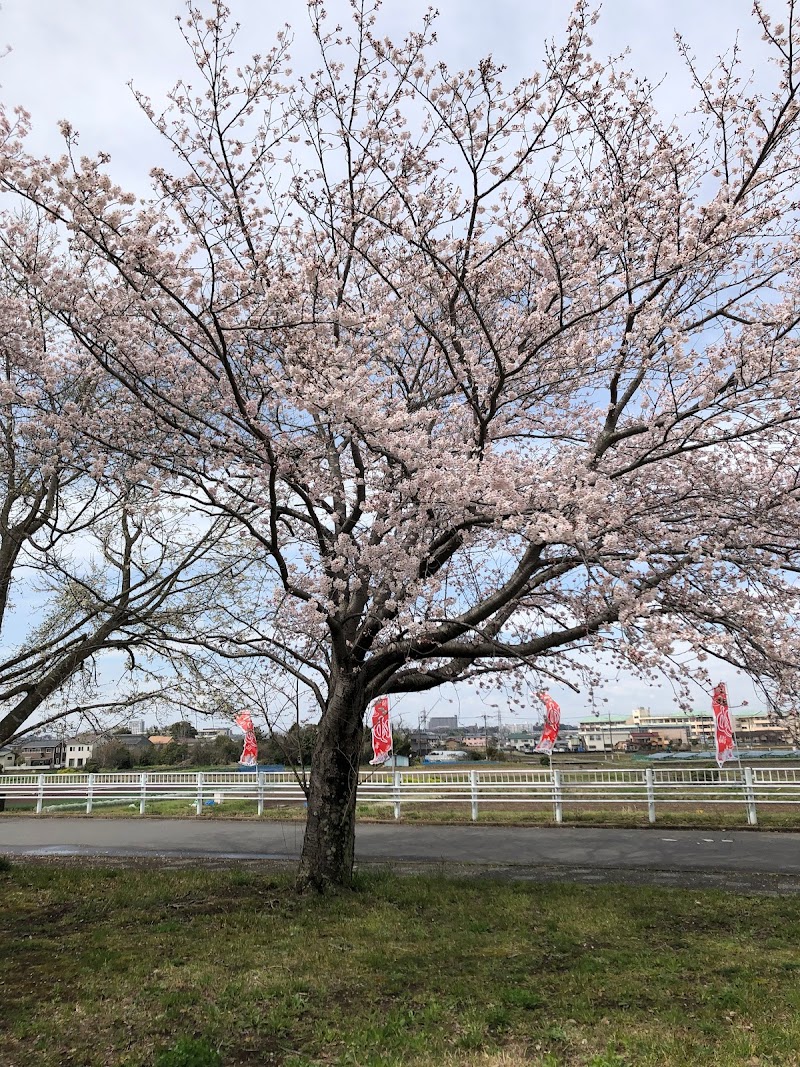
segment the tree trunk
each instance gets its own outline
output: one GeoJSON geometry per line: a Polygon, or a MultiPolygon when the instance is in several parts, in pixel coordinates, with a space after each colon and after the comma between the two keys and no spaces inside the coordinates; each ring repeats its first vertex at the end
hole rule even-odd
{"type": "Polygon", "coordinates": [[[359,763],[363,734],[364,696],[358,683],[339,683],[331,692],[327,709],[321,721],[312,760],[308,799],[307,821],[298,877],[298,888],[322,891],[329,887],[350,886],[352,878],[354,858],[355,810],[359,763]]]}

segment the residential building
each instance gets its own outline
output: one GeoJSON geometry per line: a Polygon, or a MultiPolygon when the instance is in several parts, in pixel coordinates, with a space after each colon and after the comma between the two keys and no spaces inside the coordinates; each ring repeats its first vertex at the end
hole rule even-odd
{"type": "Polygon", "coordinates": [[[463,738],[459,736],[450,736],[442,740],[441,737],[439,742],[441,749],[452,751],[465,749],[464,748],[463,738]]]}
{"type": "MultiPolygon", "coordinates": [[[[567,751],[581,751],[584,747],[581,733],[579,729],[571,724],[562,724],[559,731],[558,739],[554,746],[554,751],[560,752],[567,751]]],[[[538,735],[536,740],[538,743],[538,735]]]]}
{"type": "Polygon", "coordinates": [[[225,726],[212,726],[208,727],[198,728],[196,738],[196,740],[212,740],[218,737],[225,737],[229,738],[233,737],[233,732],[232,728],[225,726]]]}
{"type": "Polygon", "coordinates": [[[132,750],[147,749],[150,744],[149,738],[145,735],[129,734],[113,734],[108,740],[122,745],[132,750]]]}
{"type": "Polygon", "coordinates": [[[486,748],[486,737],[483,733],[479,735],[467,735],[460,739],[466,748],[471,749],[480,749],[482,750],[486,748]]]}
{"type": "Polygon", "coordinates": [[[77,737],[67,741],[65,745],[64,760],[64,766],[68,768],[82,768],[92,756],[94,750],[95,738],[85,737],[77,737]]]}
{"type": "Polygon", "coordinates": [[[64,766],[65,741],[49,737],[38,737],[30,736],[15,746],[15,750],[21,758],[23,767],[31,768],[56,769],[64,766]]]}
{"type": "Polygon", "coordinates": [[[537,736],[532,732],[524,729],[523,731],[511,732],[505,740],[503,748],[524,752],[532,751],[536,744],[540,735],[541,730],[537,736]]]}
{"type": "Polygon", "coordinates": [[[623,746],[630,741],[632,731],[637,728],[633,726],[618,722],[601,722],[597,720],[591,720],[579,723],[584,747],[588,752],[607,751],[623,746]]]}
{"type": "Polygon", "coordinates": [[[441,739],[438,735],[431,732],[417,729],[411,732],[411,753],[413,756],[422,757],[429,751],[439,745],[441,739]]]}
{"type": "Polygon", "coordinates": [[[0,771],[7,770],[13,768],[15,765],[16,758],[14,752],[9,747],[0,748],[0,771]]]}
{"type": "MultiPolygon", "coordinates": [[[[542,725],[531,729],[509,732],[502,745],[503,749],[532,754],[541,737],[542,725]]],[[[582,737],[578,728],[570,724],[561,724],[558,739],[554,747],[554,752],[579,751],[582,747],[582,737]]]]}

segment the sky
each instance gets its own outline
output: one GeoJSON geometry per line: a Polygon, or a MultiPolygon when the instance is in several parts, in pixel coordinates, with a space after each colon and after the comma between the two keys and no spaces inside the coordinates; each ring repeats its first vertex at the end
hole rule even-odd
{"type": "MultiPolygon", "coordinates": [[[[84,150],[111,152],[115,178],[129,188],[143,189],[158,146],[130,93],[129,82],[158,101],[180,75],[189,75],[188,54],[174,20],[182,8],[181,0],[2,0],[0,7],[0,45],[11,49],[0,65],[0,91],[6,103],[22,104],[34,115],[36,148],[53,154],[61,150],[56,121],[67,117],[80,132],[84,150]]],[[[749,15],[748,0],[608,0],[594,35],[597,54],[617,54],[630,47],[632,65],[656,83],[667,77],[659,95],[666,109],[681,113],[688,105],[687,81],[674,42],[676,28],[690,42],[702,69],[712,66],[715,56],[731,47],[739,30],[741,43],[759,52],[758,34],[749,15]]],[[[508,81],[534,70],[543,51],[543,41],[559,33],[571,9],[569,0],[441,0],[437,27],[439,53],[454,67],[474,66],[479,58],[490,52],[508,67],[508,81]]],[[[251,0],[229,0],[235,18],[241,23],[240,42],[243,53],[265,52],[284,21],[294,29],[293,66],[297,72],[313,63],[305,0],[287,0],[280,4],[251,0]]],[[[428,4],[425,0],[386,0],[380,15],[381,32],[394,38],[419,25],[428,4]]],[[[329,0],[328,12],[344,23],[349,18],[346,0],[329,0]]]]}
{"type": "MultiPolygon", "coordinates": [[[[183,7],[179,0],[0,0],[0,47],[10,49],[0,63],[0,96],[7,105],[22,105],[33,115],[32,149],[54,156],[62,151],[57,122],[66,117],[80,133],[82,150],[89,154],[102,150],[111,153],[111,174],[123,187],[144,195],[149,168],[163,159],[158,141],[134,101],[128,82],[158,102],[179,77],[191,75],[189,57],[174,20],[183,7]]],[[[691,106],[688,80],[673,39],[676,29],[688,41],[703,72],[739,38],[760,83],[768,73],[757,28],[749,14],[751,0],[606,0],[594,37],[597,55],[618,54],[630,48],[629,65],[659,85],[658,98],[662,111],[680,116],[691,106]]],[[[545,39],[560,34],[572,4],[565,0],[439,0],[438,54],[453,67],[473,66],[488,52],[508,67],[507,82],[536,70],[545,39]]],[[[314,66],[305,0],[266,3],[262,0],[227,0],[241,26],[239,46],[244,56],[267,50],[280,26],[287,21],[296,33],[292,53],[295,72],[314,66]]],[[[472,689],[448,687],[437,693],[404,697],[397,710],[411,724],[423,708],[436,715],[458,712],[463,724],[481,721],[484,706],[472,689]]],[[[601,708],[621,712],[643,704],[665,713],[674,703],[670,687],[648,688],[632,677],[609,674],[601,708]]],[[[385,0],[380,17],[380,34],[397,38],[418,26],[429,4],[424,0],[385,0]]],[[[564,718],[572,723],[590,712],[586,697],[555,686],[552,694],[562,703],[564,718]]],[[[731,703],[758,703],[748,682],[723,665],[718,674],[731,688],[731,703]]],[[[350,12],[344,0],[328,0],[329,13],[345,24],[350,12]]],[[[767,0],[767,8],[778,17],[783,7],[779,0],[767,0]]],[[[524,721],[540,717],[539,707],[515,717],[524,721]]],[[[698,691],[698,707],[707,703],[708,696],[698,691]]],[[[493,702],[504,704],[500,694],[493,702]]]]}

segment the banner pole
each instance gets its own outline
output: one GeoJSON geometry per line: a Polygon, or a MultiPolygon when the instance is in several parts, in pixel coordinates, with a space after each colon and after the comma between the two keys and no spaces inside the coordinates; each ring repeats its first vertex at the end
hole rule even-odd
{"type": "Polygon", "coordinates": [[[557,795],[555,771],[553,765],[553,754],[552,749],[548,754],[551,780],[551,787],[553,799],[553,807],[555,822],[561,823],[559,799],[557,795]]]}
{"type": "Polygon", "coordinates": [[[739,769],[746,809],[748,825],[757,825],[757,818],[755,808],[755,802],[752,790],[752,777],[745,772],[750,768],[745,768],[742,763],[737,734],[733,722],[733,717],[731,717],[731,728],[736,756],[736,759],[739,769]]]}

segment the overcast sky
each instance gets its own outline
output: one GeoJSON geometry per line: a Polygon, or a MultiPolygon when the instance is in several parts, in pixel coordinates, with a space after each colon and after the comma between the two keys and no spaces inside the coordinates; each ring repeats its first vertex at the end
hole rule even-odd
{"type": "MultiPolygon", "coordinates": [[[[0,11],[0,45],[11,49],[0,63],[0,93],[7,105],[21,104],[31,112],[34,122],[33,148],[54,155],[62,151],[56,123],[65,117],[80,131],[83,150],[91,154],[101,149],[112,153],[111,173],[125,187],[144,193],[149,168],[156,160],[159,146],[131,96],[129,81],[158,102],[178,77],[191,76],[188,54],[173,19],[183,8],[176,0],[2,0],[0,11]]],[[[738,35],[760,82],[768,75],[759,36],[751,17],[749,0],[605,0],[601,21],[594,34],[597,54],[605,55],[631,48],[630,64],[654,82],[665,80],[658,93],[662,110],[681,115],[690,105],[688,83],[673,40],[676,29],[689,41],[703,70],[712,66],[717,55],[729,49],[738,35]]],[[[472,66],[489,51],[509,68],[507,82],[536,70],[544,39],[558,34],[572,5],[566,0],[441,0],[437,25],[439,54],[453,67],[472,66]]],[[[241,27],[240,48],[244,55],[266,51],[284,21],[294,28],[293,67],[297,72],[313,65],[305,0],[228,0],[241,27]]],[[[670,687],[649,690],[634,679],[609,677],[605,694],[613,711],[626,711],[641,703],[665,712],[673,705],[670,687]]],[[[401,702],[407,721],[415,721],[419,708],[436,706],[434,715],[460,709],[461,722],[475,722],[482,710],[472,691],[452,691],[405,698],[401,702]]],[[[381,34],[396,37],[417,26],[428,4],[425,0],[385,0],[381,15],[381,34]]],[[[552,687],[567,720],[575,721],[589,711],[585,698],[552,687]]],[[[731,687],[731,704],[754,699],[751,687],[727,670],[719,671],[731,687]]],[[[328,0],[329,13],[345,23],[350,8],[341,0],[328,0]]],[[[783,6],[774,0],[766,5],[778,16],[783,6]]],[[[708,700],[698,691],[698,705],[708,700]]]]}
{"type": "MultiPolygon", "coordinates": [[[[175,0],[2,0],[0,7],[0,44],[12,49],[0,65],[0,90],[6,103],[22,104],[34,115],[36,148],[53,154],[61,151],[56,122],[65,117],[80,131],[83,148],[92,153],[100,149],[112,152],[114,176],[124,185],[142,189],[157,146],[130,93],[129,81],[156,101],[181,75],[192,76],[187,51],[173,19],[183,6],[175,0]]],[[[691,42],[703,68],[712,66],[715,56],[731,47],[737,33],[758,66],[762,49],[745,0],[606,0],[601,20],[594,35],[598,54],[616,54],[630,46],[632,64],[655,82],[667,79],[659,94],[664,109],[680,113],[688,107],[687,81],[673,41],[676,28],[691,42]]],[[[560,33],[571,7],[568,0],[441,0],[437,25],[440,54],[454,67],[470,66],[488,52],[507,65],[509,80],[537,69],[544,39],[560,33]]],[[[294,28],[293,69],[307,69],[313,62],[305,2],[299,0],[271,3],[260,0],[228,0],[241,27],[239,39],[242,53],[265,52],[284,21],[294,28]]],[[[425,0],[386,0],[380,16],[382,32],[395,38],[418,26],[428,4],[425,0]]],[[[345,0],[330,0],[327,9],[344,23],[349,17],[345,0]]]]}

